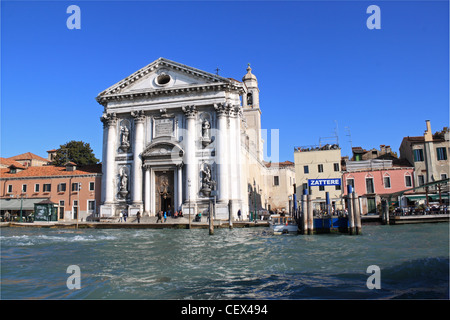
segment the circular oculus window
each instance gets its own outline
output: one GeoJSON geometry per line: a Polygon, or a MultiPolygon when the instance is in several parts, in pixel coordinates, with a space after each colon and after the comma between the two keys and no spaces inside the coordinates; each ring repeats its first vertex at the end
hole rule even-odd
{"type": "Polygon", "coordinates": [[[165,73],[162,73],[156,77],[156,83],[161,86],[167,85],[171,80],[171,76],[165,73]]]}

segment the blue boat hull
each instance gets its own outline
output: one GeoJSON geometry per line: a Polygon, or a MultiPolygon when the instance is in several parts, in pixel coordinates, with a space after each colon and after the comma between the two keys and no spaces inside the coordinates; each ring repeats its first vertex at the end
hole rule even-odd
{"type": "Polygon", "coordinates": [[[349,222],[347,217],[333,217],[332,219],[330,218],[314,218],[314,228],[316,232],[329,232],[333,231],[344,232],[344,233],[348,232],[349,222]]]}

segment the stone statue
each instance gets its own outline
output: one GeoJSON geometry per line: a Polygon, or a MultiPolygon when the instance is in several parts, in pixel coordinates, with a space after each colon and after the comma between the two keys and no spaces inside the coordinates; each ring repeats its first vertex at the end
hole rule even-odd
{"type": "Polygon", "coordinates": [[[129,139],[129,131],[127,127],[125,126],[121,126],[122,137],[121,138],[121,144],[120,148],[124,151],[126,152],[130,146],[129,139]]]}
{"type": "Polygon", "coordinates": [[[121,170],[119,184],[119,194],[121,198],[122,199],[126,199],[126,198],[128,194],[128,176],[125,169],[123,167],[121,170]]]}
{"type": "Polygon", "coordinates": [[[211,143],[210,130],[211,126],[209,121],[206,118],[203,122],[202,127],[202,139],[201,137],[202,145],[205,147],[211,143]]]}
{"type": "Polygon", "coordinates": [[[122,172],[120,178],[120,191],[127,191],[128,189],[128,177],[125,171],[126,170],[122,170],[122,172]]]}
{"type": "Polygon", "coordinates": [[[202,186],[203,188],[207,187],[210,188],[211,186],[211,172],[210,167],[206,164],[205,163],[203,170],[202,168],[203,177],[202,186]]]}
{"type": "Polygon", "coordinates": [[[210,126],[211,128],[209,121],[206,119],[205,119],[202,126],[202,137],[205,139],[209,139],[210,137],[210,126]]]}
{"type": "Polygon", "coordinates": [[[213,181],[211,178],[211,169],[209,165],[205,163],[202,168],[201,170],[202,174],[202,187],[201,191],[205,197],[206,196],[209,197],[211,193],[211,191],[213,187],[214,182],[213,181]]]}
{"type": "Polygon", "coordinates": [[[160,193],[161,195],[166,194],[166,195],[170,194],[170,190],[168,178],[166,176],[162,176],[161,178],[160,185],[159,190],[160,188],[160,193]]]}

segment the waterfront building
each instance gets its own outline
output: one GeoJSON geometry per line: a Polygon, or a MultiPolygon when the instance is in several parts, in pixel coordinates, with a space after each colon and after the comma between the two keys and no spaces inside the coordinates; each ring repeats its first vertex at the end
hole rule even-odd
{"type": "Polygon", "coordinates": [[[357,161],[373,159],[394,159],[398,158],[396,152],[392,151],[391,147],[388,145],[380,145],[380,149],[373,148],[369,150],[366,150],[359,146],[360,147],[352,147],[352,153],[353,155],[351,160],[353,161],[357,161]]]}
{"type": "Polygon", "coordinates": [[[39,156],[30,152],[27,152],[22,154],[7,158],[2,158],[1,164],[2,163],[4,164],[2,165],[0,164],[1,167],[7,167],[8,165],[4,166],[6,165],[7,161],[15,161],[25,167],[36,166],[42,166],[47,165],[51,162],[49,160],[39,156]]]}
{"type": "Polygon", "coordinates": [[[343,209],[342,190],[341,180],[342,176],[341,167],[341,148],[336,144],[330,145],[328,144],[324,146],[298,147],[294,148],[295,175],[297,199],[299,201],[305,189],[311,197],[314,210],[325,210],[326,206],[326,196],[328,191],[330,203],[334,209],[339,210],[343,209]]]}
{"type": "Polygon", "coordinates": [[[258,82],[249,65],[242,81],[213,74],[163,58],[160,58],[103,91],[97,96],[97,100],[104,108],[101,120],[104,126],[103,139],[103,170],[101,215],[105,217],[117,216],[120,211],[127,210],[132,217],[139,211],[145,216],[153,216],[160,211],[172,212],[182,210],[184,214],[201,212],[206,213],[212,200],[216,203],[216,219],[236,218],[239,209],[244,217],[249,216],[250,210],[259,210],[264,207],[263,199],[269,198],[266,182],[267,171],[263,159],[263,141],[261,137],[261,115],[258,82]],[[255,206],[252,202],[254,198],[260,199],[255,206]]]}
{"type": "Polygon", "coordinates": [[[80,167],[79,168],[73,163],[69,163],[65,166],[61,167],[49,165],[27,167],[16,162],[0,168],[0,205],[1,215],[4,217],[7,212],[11,215],[19,216],[21,210],[24,217],[29,216],[34,210],[35,204],[44,202],[53,204],[57,213],[55,218],[59,221],[84,221],[98,216],[98,207],[100,203],[101,179],[101,165],[95,165],[80,167]]]}
{"type": "MultiPolygon", "coordinates": [[[[426,129],[423,136],[408,136],[403,138],[400,147],[400,158],[408,160],[414,167],[414,175],[415,185],[419,186],[441,180],[447,179],[449,176],[449,162],[448,155],[450,151],[449,142],[449,130],[432,134],[430,121],[426,119],[426,129]]],[[[417,191],[425,191],[422,189],[418,189],[417,191]]]]}
{"type": "Polygon", "coordinates": [[[407,161],[396,159],[387,160],[385,159],[370,159],[366,160],[352,161],[346,160],[343,175],[343,192],[344,196],[348,196],[348,187],[350,184],[358,196],[359,211],[361,214],[374,213],[380,213],[379,207],[382,199],[390,194],[412,188],[414,187],[414,169],[407,161]]]}
{"type": "Polygon", "coordinates": [[[266,180],[268,193],[266,198],[264,200],[265,205],[264,208],[273,212],[281,212],[292,213],[294,197],[293,198],[295,182],[295,166],[294,162],[288,161],[273,163],[266,163],[267,171],[267,176],[266,180]]]}

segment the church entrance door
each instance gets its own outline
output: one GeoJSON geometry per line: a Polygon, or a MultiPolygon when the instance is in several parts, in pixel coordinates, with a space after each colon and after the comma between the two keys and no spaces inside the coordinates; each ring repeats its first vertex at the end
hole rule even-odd
{"type": "Polygon", "coordinates": [[[163,171],[155,171],[155,188],[156,210],[164,212],[167,212],[167,215],[171,215],[173,212],[174,205],[173,201],[174,197],[174,170],[165,170],[163,171]]]}
{"type": "Polygon", "coordinates": [[[172,202],[172,198],[164,198],[162,195],[161,198],[161,211],[169,213],[170,211],[172,214],[172,205],[171,207],[172,202]]]}

